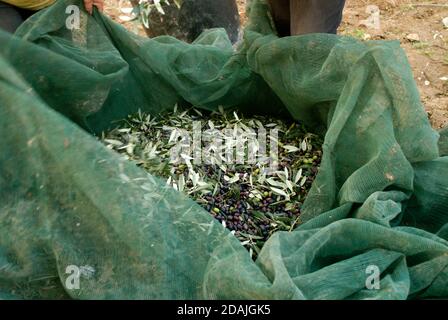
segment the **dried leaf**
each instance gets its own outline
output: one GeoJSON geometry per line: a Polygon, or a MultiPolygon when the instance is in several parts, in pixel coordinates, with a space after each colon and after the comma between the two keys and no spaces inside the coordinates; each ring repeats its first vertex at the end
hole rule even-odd
{"type": "Polygon", "coordinates": [[[117,140],[109,139],[104,139],[105,142],[111,145],[116,146],[122,146],[123,144],[123,142],[117,140]]]}
{"type": "Polygon", "coordinates": [[[304,152],[307,151],[307,143],[304,139],[301,144],[301,148],[303,152],[304,150],[304,152]]]}
{"type": "Polygon", "coordinates": [[[270,189],[275,193],[279,195],[283,196],[287,198],[289,198],[288,194],[284,191],[283,190],[272,187],[270,189]]]}
{"type": "Polygon", "coordinates": [[[294,180],[294,183],[297,184],[301,178],[302,176],[302,169],[299,169],[294,180]]]}
{"type": "Polygon", "coordinates": [[[296,152],[300,151],[300,149],[294,146],[290,145],[284,145],[283,148],[289,153],[296,152]]]}
{"type": "Polygon", "coordinates": [[[305,184],[307,180],[307,178],[308,177],[304,176],[301,181],[300,184],[300,185],[302,188],[305,184]]]}

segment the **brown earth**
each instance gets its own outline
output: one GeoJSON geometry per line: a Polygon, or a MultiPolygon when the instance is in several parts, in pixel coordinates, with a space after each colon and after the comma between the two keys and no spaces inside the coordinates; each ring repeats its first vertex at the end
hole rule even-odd
{"type": "MultiPolygon", "coordinates": [[[[407,55],[413,71],[416,82],[420,91],[422,101],[434,128],[438,129],[448,125],[448,28],[444,27],[442,20],[448,16],[448,4],[446,0],[436,0],[425,2],[414,0],[347,0],[343,21],[340,30],[340,34],[353,36],[365,40],[376,39],[399,40],[407,55]],[[364,24],[363,21],[369,18],[370,14],[366,11],[368,5],[375,5],[379,8],[381,28],[377,30],[364,24]],[[429,3],[433,5],[425,5],[429,3]]],[[[118,8],[119,0],[106,0],[106,13],[132,31],[144,36],[145,32],[138,21],[126,22],[120,21],[118,17],[122,14],[118,8]]],[[[245,12],[246,0],[237,0],[239,8],[242,24],[246,24],[247,18],[245,12]]],[[[123,1],[122,6],[130,6],[127,1],[123,1]]]]}
{"type": "Polygon", "coordinates": [[[413,71],[416,82],[420,92],[422,101],[434,128],[438,129],[448,125],[448,80],[441,80],[448,77],[448,28],[444,28],[443,18],[448,17],[448,2],[444,0],[423,1],[413,0],[378,0],[373,1],[353,0],[347,0],[343,21],[339,33],[365,39],[376,39],[399,40],[407,55],[413,71]],[[380,10],[381,29],[377,31],[359,24],[370,15],[365,11],[369,4],[377,5],[380,10]],[[426,2],[437,6],[425,6],[426,2]],[[412,4],[419,4],[418,7],[412,4]]]}

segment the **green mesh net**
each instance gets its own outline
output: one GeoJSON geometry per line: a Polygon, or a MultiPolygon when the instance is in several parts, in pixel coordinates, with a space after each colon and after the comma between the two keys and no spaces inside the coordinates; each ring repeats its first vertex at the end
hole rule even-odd
{"type": "Polygon", "coordinates": [[[66,26],[66,6],[82,2],[62,0],[33,16],[12,37],[0,32],[0,298],[157,299],[398,299],[448,297],[448,157],[446,129],[441,135],[432,129],[422,106],[406,55],[397,42],[375,41],[361,42],[351,38],[322,34],[283,38],[276,37],[265,1],[252,1],[249,23],[241,42],[235,50],[222,29],[207,30],[191,45],[169,37],[145,39],[131,33],[96,11],[93,17],[81,12],[80,29],[70,31],[66,26]],[[154,114],[173,107],[175,102],[213,111],[220,105],[249,113],[287,116],[305,123],[316,132],[325,133],[323,163],[303,208],[303,223],[294,232],[277,232],[268,240],[255,263],[235,237],[190,199],[103,146],[94,136],[139,109],[154,114]],[[378,282],[368,282],[376,269],[378,282]]]}

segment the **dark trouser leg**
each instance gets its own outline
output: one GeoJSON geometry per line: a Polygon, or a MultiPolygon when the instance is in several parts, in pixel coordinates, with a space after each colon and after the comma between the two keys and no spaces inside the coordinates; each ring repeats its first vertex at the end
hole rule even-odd
{"type": "Polygon", "coordinates": [[[311,33],[331,33],[336,34],[338,28],[342,19],[342,12],[345,4],[345,0],[291,0],[290,6],[291,16],[291,34],[295,35],[311,33]]]}
{"type": "Polygon", "coordinates": [[[336,33],[342,19],[342,12],[345,4],[345,0],[269,0],[272,15],[276,24],[277,30],[280,36],[297,35],[311,33],[336,33]]]}
{"type": "Polygon", "coordinates": [[[16,32],[15,31],[20,25],[23,21],[23,19],[18,9],[8,4],[1,2],[0,3],[0,29],[12,33],[16,32]]]}
{"type": "MultiPolygon", "coordinates": [[[[282,37],[291,35],[290,27],[291,23],[290,6],[290,0],[268,0],[269,3],[273,20],[274,20],[278,35],[282,37]]],[[[292,0],[295,1],[299,0],[292,0]]]]}

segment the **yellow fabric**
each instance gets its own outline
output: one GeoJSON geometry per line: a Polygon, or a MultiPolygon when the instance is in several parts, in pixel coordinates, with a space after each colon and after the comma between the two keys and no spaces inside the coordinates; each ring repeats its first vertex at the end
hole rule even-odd
{"type": "Polygon", "coordinates": [[[39,10],[49,6],[53,4],[56,0],[1,0],[1,1],[17,7],[20,8],[30,10],[39,10]]]}

